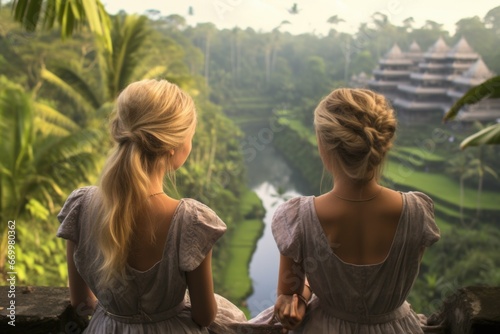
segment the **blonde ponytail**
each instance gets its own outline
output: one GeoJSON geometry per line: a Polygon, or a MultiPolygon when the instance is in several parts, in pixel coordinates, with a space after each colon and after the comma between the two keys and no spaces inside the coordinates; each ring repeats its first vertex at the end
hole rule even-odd
{"type": "Polygon", "coordinates": [[[111,125],[111,134],[115,143],[102,172],[99,185],[99,192],[93,205],[97,210],[96,228],[93,229],[94,238],[97,242],[100,255],[98,259],[98,284],[108,286],[115,280],[125,276],[125,268],[129,253],[130,243],[139,215],[147,211],[151,175],[159,171],[173,172],[170,151],[181,147],[196,123],[196,115],[194,103],[190,97],[177,86],[165,80],[145,80],[130,84],[118,97],[111,125]]]}

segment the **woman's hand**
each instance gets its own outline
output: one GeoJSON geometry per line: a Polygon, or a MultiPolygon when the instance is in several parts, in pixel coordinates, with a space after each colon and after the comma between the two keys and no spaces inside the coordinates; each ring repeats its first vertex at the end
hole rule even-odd
{"type": "Polygon", "coordinates": [[[283,333],[287,333],[289,329],[290,331],[298,327],[301,323],[305,315],[307,306],[305,300],[301,299],[297,294],[292,295],[294,296],[282,294],[277,299],[275,305],[274,313],[276,318],[280,321],[284,328],[283,333]]]}

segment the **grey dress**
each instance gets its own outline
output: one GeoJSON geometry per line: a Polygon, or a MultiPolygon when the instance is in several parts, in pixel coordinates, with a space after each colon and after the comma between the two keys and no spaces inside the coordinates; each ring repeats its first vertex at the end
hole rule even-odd
{"type": "Polygon", "coordinates": [[[434,220],[433,201],[426,195],[419,192],[402,193],[403,207],[397,229],[389,252],[385,260],[380,263],[372,265],[357,265],[344,262],[334,254],[317,217],[312,196],[294,198],[283,204],[276,210],[273,220],[272,231],[278,247],[281,253],[297,262],[302,262],[311,287],[316,296],[311,302],[303,324],[294,333],[308,333],[312,334],[333,333],[384,334],[423,333],[423,326],[418,316],[411,308],[406,299],[419,272],[420,249],[431,245],[439,239],[439,230],[434,220]]]}
{"type": "MultiPolygon", "coordinates": [[[[56,236],[73,241],[76,245],[74,260],[78,272],[98,299],[98,304],[85,333],[118,333],[122,334],[161,333],[208,333],[207,328],[200,327],[191,318],[189,299],[187,292],[186,273],[197,268],[218,238],[222,236],[226,229],[225,224],[210,208],[193,199],[182,199],[178,205],[172,219],[164,249],[162,259],[147,271],[140,271],[126,265],[126,279],[117,283],[112,289],[101,289],[97,287],[96,264],[94,260],[99,258],[95,240],[90,239],[93,218],[88,206],[89,200],[95,195],[97,187],[85,187],[76,190],[70,195],[57,217],[61,223],[56,236]]],[[[220,296],[216,295],[219,310],[213,327],[218,332],[229,321],[246,321],[244,314],[232,304],[220,296]]]]}

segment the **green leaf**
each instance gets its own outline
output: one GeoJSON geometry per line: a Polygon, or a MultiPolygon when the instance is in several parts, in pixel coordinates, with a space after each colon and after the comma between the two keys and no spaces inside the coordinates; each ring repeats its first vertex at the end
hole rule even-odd
{"type": "Polygon", "coordinates": [[[31,198],[26,205],[26,209],[30,212],[31,216],[38,219],[44,220],[48,219],[50,213],[40,202],[35,199],[31,198]]]}
{"type": "Polygon", "coordinates": [[[66,95],[71,98],[75,100],[82,108],[86,113],[92,114],[95,109],[92,103],[94,101],[90,101],[71,85],[70,85],[58,76],[52,72],[46,69],[41,69],[41,76],[44,80],[57,87],[66,95]]]}
{"type": "Polygon", "coordinates": [[[45,273],[45,268],[41,265],[37,264],[33,266],[35,267],[34,268],[37,274],[42,275],[46,274],[45,273]]]}
{"type": "Polygon", "coordinates": [[[48,128],[52,128],[53,131],[59,132],[65,135],[69,134],[70,131],[75,131],[79,130],[79,126],[70,118],[64,115],[58,111],[48,105],[39,102],[35,102],[34,105],[36,109],[37,117],[38,120],[43,127],[37,127],[38,130],[42,130],[45,134],[49,134],[52,131],[47,131],[48,128]]]}
{"type": "Polygon", "coordinates": [[[98,0],[17,0],[12,2],[12,8],[14,19],[22,24],[23,28],[29,31],[35,31],[40,22],[40,18],[44,17],[41,23],[43,29],[52,29],[56,20],[59,24],[62,38],[70,37],[77,28],[86,22],[94,35],[102,41],[106,49],[112,51],[112,46],[110,34],[110,21],[109,16],[105,10],[103,4],[98,0]]]}
{"type": "Polygon", "coordinates": [[[496,145],[500,144],[500,124],[495,124],[484,129],[466,138],[460,145],[461,150],[467,148],[465,147],[484,145],[496,145]]]}
{"type": "Polygon", "coordinates": [[[474,104],[485,98],[500,98],[500,76],[497,76],[487,80],[481,84],[470,89],[457,101],[443,117],[443,122],[453,119],[459,112],[462,107],[466,105],[474,104]]]}
{"type": "Polygon", "coordinates": [[[58,266],[58,271],[61,278],[66,279],[67,277],[67,264],[65,263],[60,263],[58,266]]]}

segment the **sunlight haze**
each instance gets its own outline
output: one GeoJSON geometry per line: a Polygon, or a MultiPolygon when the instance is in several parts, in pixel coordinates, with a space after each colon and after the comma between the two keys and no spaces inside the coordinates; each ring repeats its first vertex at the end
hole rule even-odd
{"type": "Polygon", "coordinates": [[[143,14],[146,10],[153,9],[159,10],[163,16],[178,14],[186,18],[188,24],[193,25],[200,22],[212,22],[219,28],[232,28],[236,26],[244,29],[251,26],[255,30],[270,31],[285,21],[290,21],[281,29],[295,34],[306,33],[326,34],[332,26],[326,22],[332,15],[337,15],[345,21],[336,26],[337,30],[352,33],[356,31],[360,23],[371,21],[372,14],[379,12],[386,15],[391,23],[401,25],[403,20],[413,16],[415,22],[414,27],[421,27],[427,19],[443,24],[444,29],[453,34],[456,22],[463,18],[477,16],[483,18],[489,10],[498,5],[498,1],[491,0],[459,1],[445,0],[441,1],[425,0],[416,1],[404,0],[315,0],[311,1],[299,0],[294,1],[274,0],[202,0],[176,1],[151,0],[128,2],[113,0],[102,0],[106,8],[112,15],[122,9],[129,13],[138,13],[143,14]],[[289,13],[296,3],[297,14],[289,13]],[[188,15],[190,5],[193,10],[193,15],[188,15]]]}

